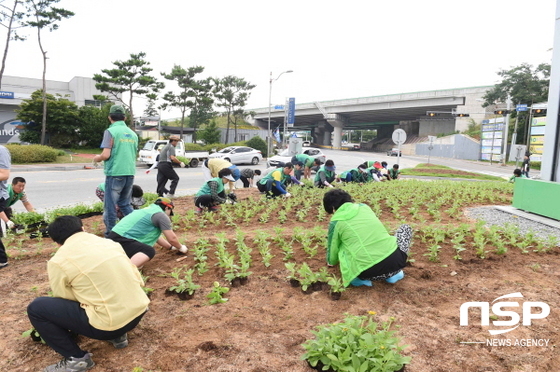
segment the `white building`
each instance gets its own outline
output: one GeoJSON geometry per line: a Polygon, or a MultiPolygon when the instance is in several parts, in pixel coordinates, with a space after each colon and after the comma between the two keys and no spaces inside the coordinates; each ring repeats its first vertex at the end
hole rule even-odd
{"type": "MultiPolygon", "coordinates": [[[[24,99],[29,99],[34,91],[42,89],[42,79],[7,76],[3,76],[2,81],[2,86],[0,92],[0,144],[15,142],[19,142],[19,131],[23,123],[16,120],[16,110],[20,105],[24,99]]],[[[79,106],[94,103],[93,95],[100,95],[104,93],[95,88],[95,83],[92,78],[80,77],[74,77],[68,82],[46,80],[47,94],[60,95],[75,103],[79,106]]]]}

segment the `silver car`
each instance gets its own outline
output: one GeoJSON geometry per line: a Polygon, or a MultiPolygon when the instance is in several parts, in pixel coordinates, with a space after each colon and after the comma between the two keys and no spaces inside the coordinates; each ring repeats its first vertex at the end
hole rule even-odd
{"type": "MultiPolygon", "coordinates": [[[[279,154],[269,158],[267,163],[269,167],[274,166],[278,166],[279,163],[284,163],[291,162],[292,156],[287,148],[279,154]]],[[[327,158],[321,150],[322,149],[314,148],[306,148],[303,153],[320,160],[324,164],[327,158]]]]}
{"type": "Polygon", "coordinates": [[[249,147],[243,146],[231,146],[223,149],[213,154],[209,155],[209,158],[220,158],[228,161],[233,164],[248,164],[257,165],[262,159],[262,155],[261,151],[249,147]]]}

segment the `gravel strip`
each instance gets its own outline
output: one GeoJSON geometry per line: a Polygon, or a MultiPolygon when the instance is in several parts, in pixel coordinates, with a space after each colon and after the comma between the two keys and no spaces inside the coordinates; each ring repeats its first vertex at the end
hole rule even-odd
{"type": "Polygon", "coordinates": [[[491,206],[482,207],[470,208],[466,210],[467,216],[474,219],[485,221],[487,226],[492,226],[494,225],[503,226],[509,223],[514,225],[519,228],[520,233],[524,235],[529,232],[533,232],[538,237],[545,240],[551,235],[555,236],[560,240],[560,229],[549,226],[536,221],[499,210],[491,206]]]}

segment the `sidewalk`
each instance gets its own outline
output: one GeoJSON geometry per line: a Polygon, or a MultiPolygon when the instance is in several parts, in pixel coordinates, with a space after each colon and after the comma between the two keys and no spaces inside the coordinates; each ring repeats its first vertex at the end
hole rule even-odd
{"type": "MultiPolygon", "coordinates": [[[[45,164],[11,164],[11,170],[24,171],[68,171],[84,169],[96,169],[91,162],[86,163],[76,163],[54,164],[49,163],[45,164]]],[[[100,166],[99,169],[103,169],[100,166]]]]}

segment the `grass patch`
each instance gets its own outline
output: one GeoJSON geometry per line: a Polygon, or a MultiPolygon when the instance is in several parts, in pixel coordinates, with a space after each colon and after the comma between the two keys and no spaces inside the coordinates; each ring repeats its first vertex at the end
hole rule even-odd
{"type": "Polygon", "coordinates": [[[424,163],[422,163],[413,168],[402,169],[401,175],[412,176],[426,176],[431,177],[454,178],[474,179],[478,180],[507,181],[503,178],[494,176],[471,172],[461,171],[446,166],[424,163]]]}

